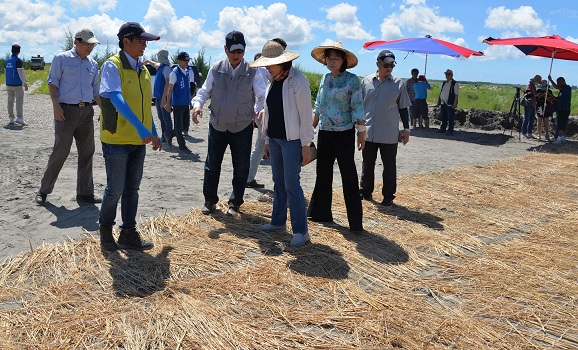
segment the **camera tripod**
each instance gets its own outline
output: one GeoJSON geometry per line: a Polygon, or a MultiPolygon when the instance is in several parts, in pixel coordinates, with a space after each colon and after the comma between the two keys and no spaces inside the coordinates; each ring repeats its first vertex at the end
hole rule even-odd
{"type": "Polygon", "coordinates": [[[516,125],[516,123],[519,130],[519,141],[521,141],[521,128],[522,118],[520,106],[520,87],[516,87],[516,91],[515,96],[512,102],[511,107],[508,114],[508,125],[510,122],[512,126],[511,133],[512,137],[513,130],[516,125]]]}

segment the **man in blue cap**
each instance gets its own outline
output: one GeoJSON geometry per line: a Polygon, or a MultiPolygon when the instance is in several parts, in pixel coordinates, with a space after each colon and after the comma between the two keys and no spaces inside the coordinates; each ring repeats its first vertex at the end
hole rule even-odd
{"type": "Polygon", "coordinates": [[[396,161],[398,141],[402,141],[404,145],[409,141],[409,114],[408,109],[411,105],[410,97],[403,81],[392,73],[396,63],[394,54],[388,50],[382,50],[377,57],[377,72],[365,76],[362,82],[363,103],[366,120],[365,124],[366,130],[366,139],[362,154],[362,171],[360,187],[361,198],[365,200],[373,200],[372,193],[374,189],[375,171],[378,150],[383,164],[383,184],[382,191],[383,199],[380,204],[384,206],[391,206],[395,197],[396,189],[396,161]],[[400,118],[404,129],[400,135],[399,126],[400,118]]]}
{"type": "Polygon", "coordinates": [[[102,66],[100,91],[101,103],[100,134],[107,177],[107,184],[104,192],[99,219],[101,246],[103,250],[113,251],[118,248],[141,250],[153,248],[153,243],[142,239],[136,227],[136,217],[139,196],[138,192],[143,173],[143,168],[147,144],[151,143],[154,150],[160,150],[162,146],[153,122],[151,109],[152,89],[149,79],[150,75],[140,59],[143,55],[148,41],[159,40],[159,36],[148,33],[137,22],[127,22],[120,27],[118,34],[120,52],[107,60],[102,66]],[[120,199],[122,223],[117,245],[113,237],[113,227],[115,223],[117,206],[120,199]]]}

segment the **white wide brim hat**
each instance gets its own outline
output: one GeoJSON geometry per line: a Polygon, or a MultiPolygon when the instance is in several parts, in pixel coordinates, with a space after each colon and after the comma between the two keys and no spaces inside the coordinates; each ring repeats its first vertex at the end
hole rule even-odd
{"type": "Polygon", "coordinates": [[[300,56],[298,53],[293,52],[284,50],[283,46],[276,41],[270,40],[264,46],[261,53],[261,57],[260,57],[249,65],[251,67],[255,68],[281,64],[294,60],[300,56]]]}
{"type": "Polygon", "coordinates": [[[345,49],[340,41],[336,41],[334,44],[326,46],[320,46],[316,47],[312,50],[311,55],[314,59],[323,64],[326,64],[325,55],[325,50],[329,49],[333,49],[341,51],[345,53],[347,62],[347,68],[352,68],[358,65],[358,61],[357,57],[350,51],[345,49]]]}

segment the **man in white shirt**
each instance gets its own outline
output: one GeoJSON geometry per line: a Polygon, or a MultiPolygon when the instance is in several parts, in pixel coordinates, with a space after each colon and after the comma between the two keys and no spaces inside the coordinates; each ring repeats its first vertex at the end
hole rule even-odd
{"type": "Polygon", "coordinates": [[[446,81],[442,83],[442,87],[438,101],[438,105],[441,105],[441,121],[442,123],[438,132],[448,135],[452,135],[454,130],[455,120],[455,114],[458,103],[459,87],[459,83],[453,79],[453,71],[449,69],[445,72],[446,81]]]}
{"type": "Polygon", "coordinates": [[[203,188],[205,202],[201,210],[203,214],[209,214],[214,211],[219,200],[217,193],[223,157],[228,145],[231,150],[233,169],[233,190],[228,202],[228,215],[235,215],[239,213],[239,208],[244,202],[243,198],[249,171],[253,129],[253,115],[263,109],[266,88],[262,76],[243,59],[246,45],[243,33],[236,31],[232,31],[225,37],[226,43],[224,47],[227,58],[218,62],[209,70],[206,81],[193,99],[193,123],[198,124],[198,117],[202,117],[202,105],[210,98],[210,118],[208,140],[208,149],[205,165],[203,188]]]}

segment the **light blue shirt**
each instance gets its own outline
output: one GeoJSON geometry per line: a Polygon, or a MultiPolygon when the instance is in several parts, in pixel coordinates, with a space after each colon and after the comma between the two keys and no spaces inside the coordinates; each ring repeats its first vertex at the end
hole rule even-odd
{"type": "Polygon", "coordinates": [[[99,91],[98,78],[98,65],[96,61],[89,57],[81,59],[73,49],[58,54],[53,58],[47,83],[52,85],[58,88],[58,102],[69,104],[77,104],[81,102],[92,102],[99,91]]]}
{"type": "Polygon", "coordinates": [[[362,90],[360,80],[358,76],[346,71],[335,77],[331,73],[327,73],[322,79],[321,84],[316,99],[313,112],[319,116],[318,130],[333,131],[343,131],[352,129],[358,120],[365,120],[363,105],[362,90]]]}
{"type": "MultiPolygon", "coordinates": [[[[122,92],[122,88],[121,84],[120,73],[117,66],[111,61],[106,61],[103,65],[101,71],[100,95],[105,98],[110,98],[110,92],[122,92]]],[[[124,54],[127,58],[132,68],[136,70],[137,72],[143,69],[143,64],[140,60],[136,60],[129,55],[123,51],[119,54],[124,54]]]]}
{"type": "Polygon", "coordinates": [[[431,88],[430,84],[426,82],[420,81],[414,83],[413,88],[415,92],[415,99],[427,99],[427,94],[428,94],[427,90],[431,88]]]}

